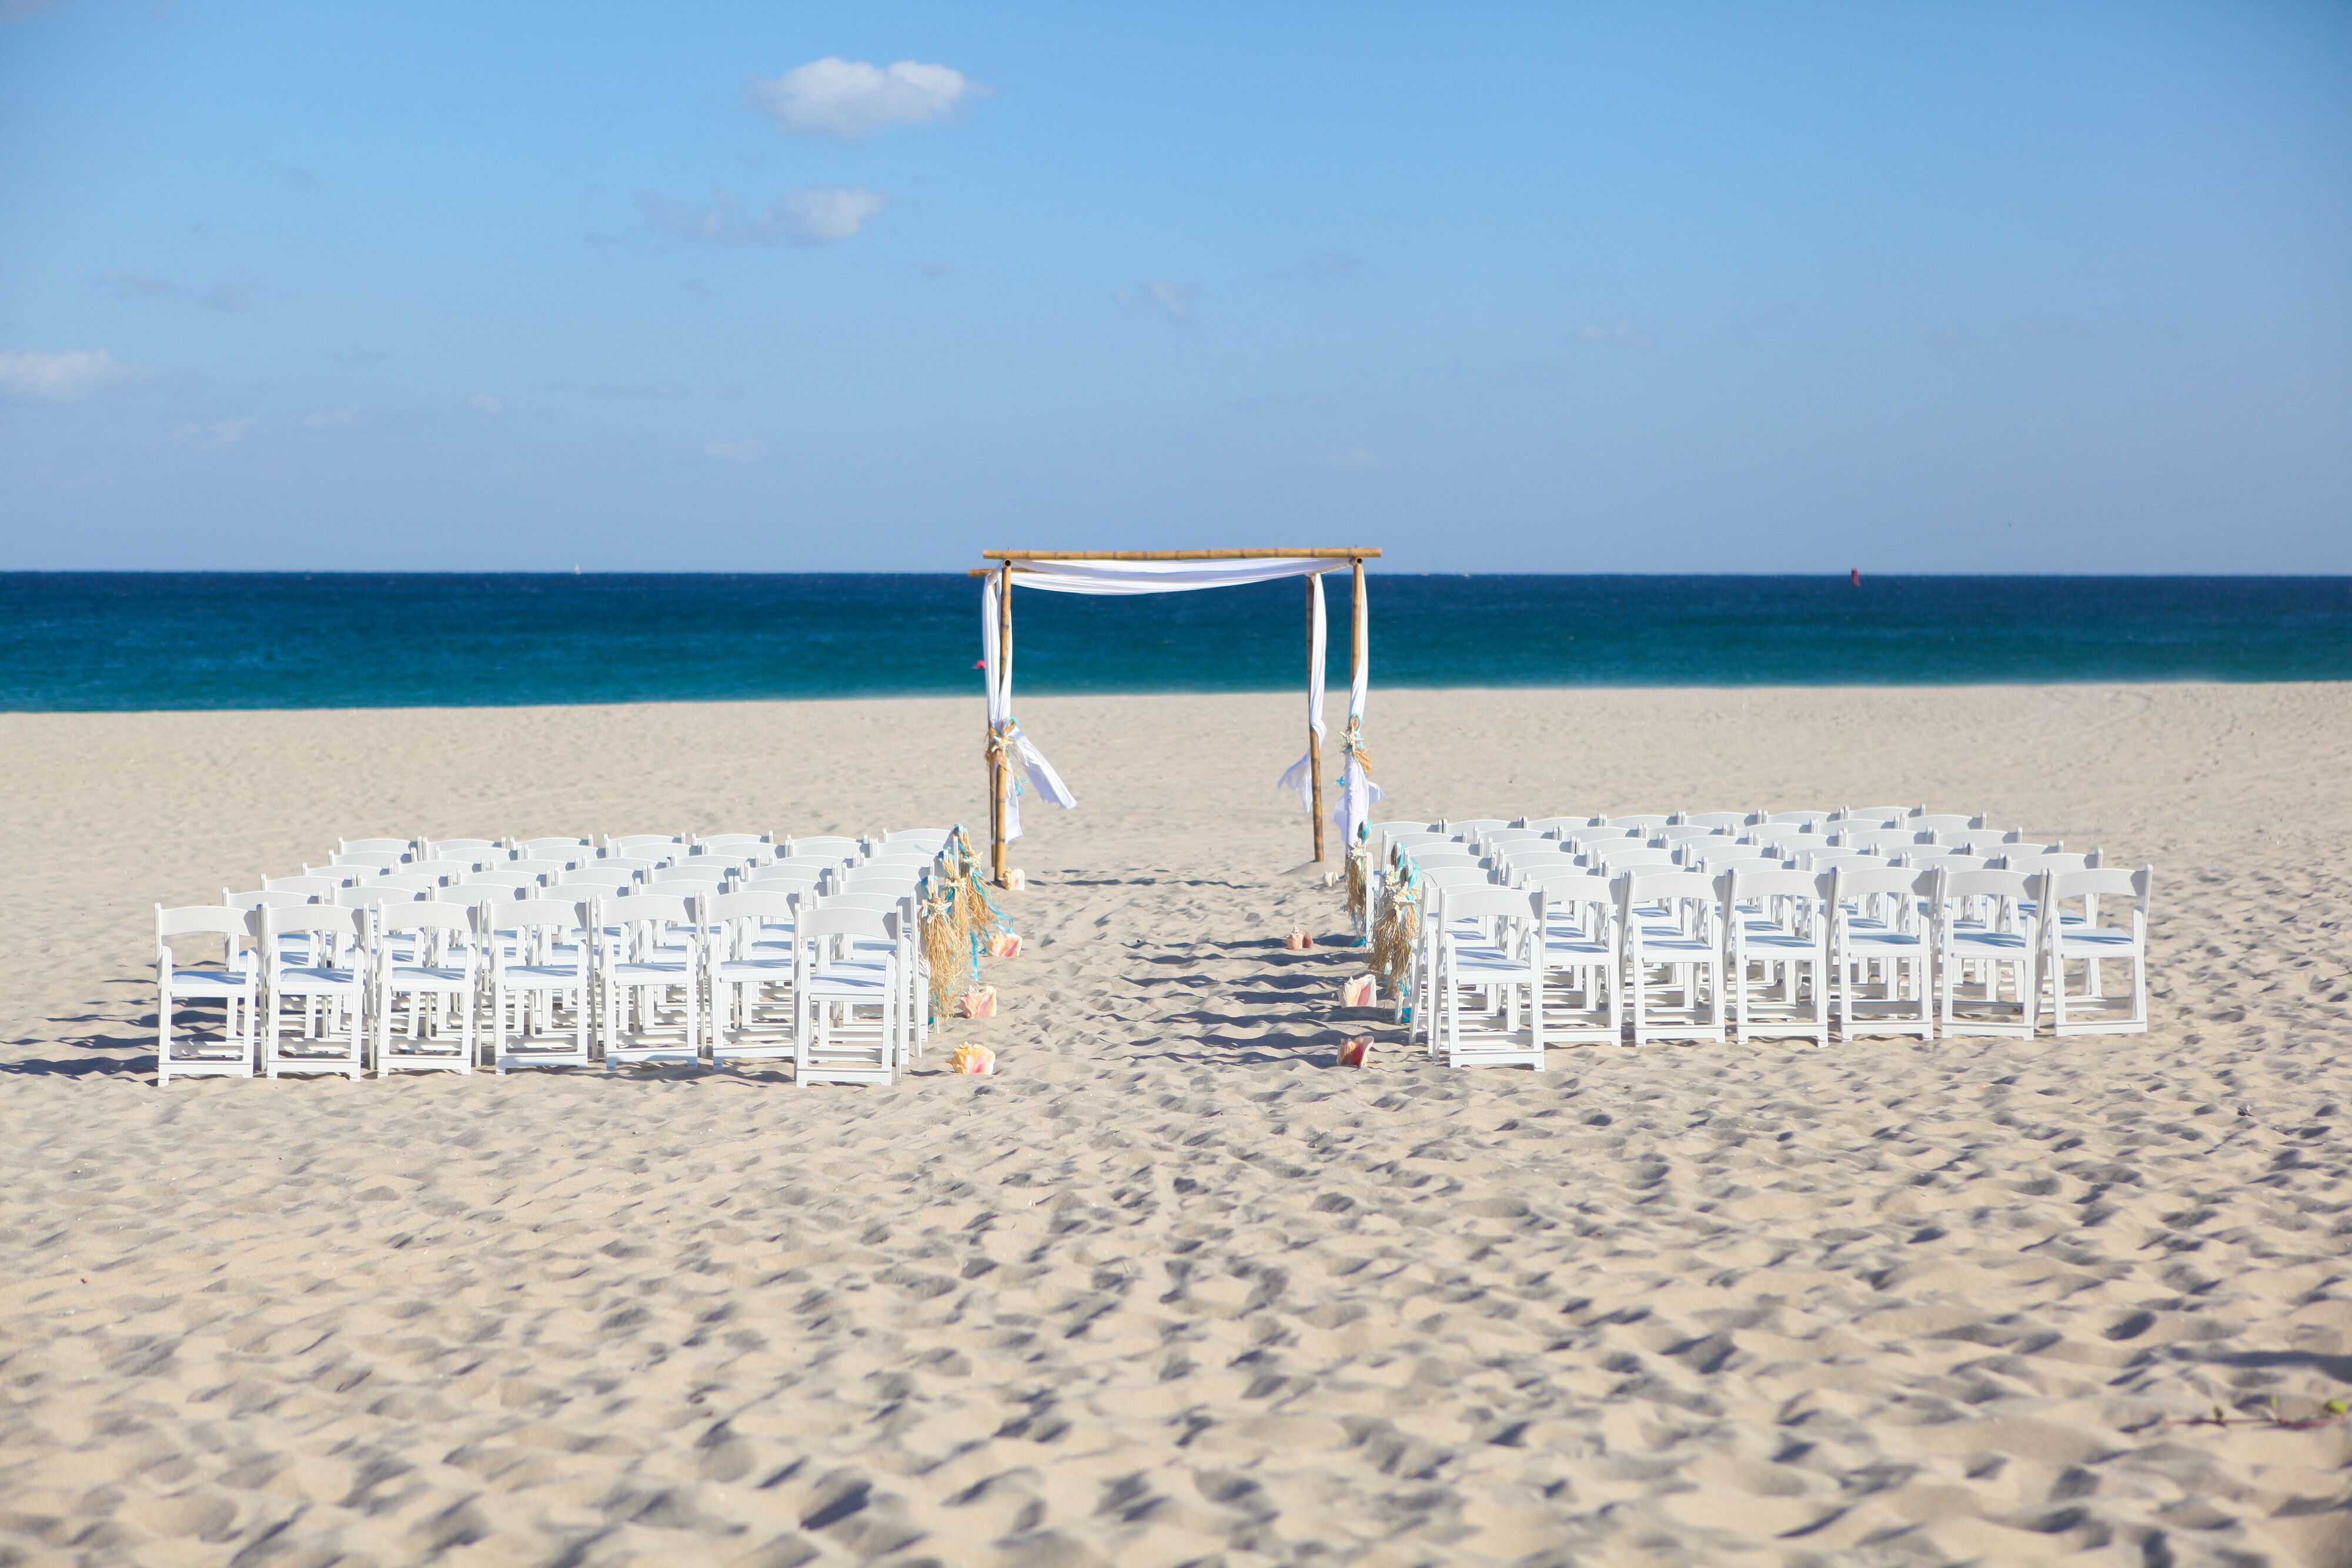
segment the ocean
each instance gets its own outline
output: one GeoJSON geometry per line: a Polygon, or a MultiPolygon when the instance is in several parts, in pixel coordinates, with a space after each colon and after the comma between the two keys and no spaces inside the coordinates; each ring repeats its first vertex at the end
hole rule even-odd
{"type": "MultiPolygon", "coordinates": [[[[965,575],[0,573],[0,709],[64,711],[522,705],[979,694],[979,583],[965,575]]],[[[1374,573],[1368,579],[1374,686],[1664,685],[2352,680],[2352,578],[1900,577],[1504,576],[1374,573]]],[[[1304,680],[1303,590],[1297,580],[1139,599],[1015,594],[1018,694],[1291,690],[1304,680]]],[[[1330,578],[1331,683],[1347,683],[1347,577],[1330,578]]]]}

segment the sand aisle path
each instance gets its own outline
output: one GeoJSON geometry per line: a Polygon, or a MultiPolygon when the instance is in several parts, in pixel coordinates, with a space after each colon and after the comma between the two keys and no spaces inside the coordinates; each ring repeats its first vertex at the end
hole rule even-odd
{"type": "Polygon", "coordinates": [[[16,831],[0,953],[0,1563],[1808,1563],[2352,1562],[2352,1431],[2179,1424],[2215,1406],[2307,1416],[2352,1393],[2352,687],[2176,687],[1375,694],[1370,748],[1399,817],[1926,800],[2158,867],[2156,1028],[2141,1038],[1562,1050],[1549,1072],[1452,1073],[1389,1048],[1362,1073],[1333,1068],[1345,953],[1280,951],[1292,923],[1336,933],[1339,905],[1306,867],[1302,816],[1270,787],[1301,746],[1295,697],[1029,698],[1022,716],[1083,798],[1077,814],[1031,809],[1022,959],[994,967],[1005,1015],[940,1032],[999,1048],[1003,1077],[947,1078],[939,1051],[896,1090],[798,1090],[769,1077],[681,1073],[152,1085],[151,904],[196,902],[322,854],[337,834],[866,829],[980,819],[978,704],[915,702],[244,715],[0,716],[0,779],[16,831]]]}

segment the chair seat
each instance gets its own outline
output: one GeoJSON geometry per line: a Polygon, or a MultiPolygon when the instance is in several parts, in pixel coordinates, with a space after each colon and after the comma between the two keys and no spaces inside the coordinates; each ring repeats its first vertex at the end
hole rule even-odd
{"type": "Polygon", "coordinates": [[[608,967],[607,973],[615,981],[642,984],[683,983],[691,973],[690,966],[681,960],[672,961],[615,963],[608,967]]]}
{"type": "Polygon", "coordinates": [[[1848,950],[1875,948],[1893,950],[1912,950],[1921,947],[1923,938],[1917,934],[1880,928],[1876,929],[1849,929],[1843,938],[1843,946],[1848,950]]]}
{"type": "Polygon", "coordinates": [[[1760,950],[1810,952],[1817,946],[1812,938],[1775,925],[1751,925],[1742,932],[1741,944],[1748,951],[1760,950]]]}
{"type": "Polygon", "coordinates": [[[279,969],[274,978],[274,988],[282,994],[321,994],[358,988],[360,982],[356,970],[320,967],[292,967],[279,969]]]}
{"type": "Polygon", "coordinates": [[[1613,948],[1608,944],[1580,936],[1548,936],[1544,949],[1547,957],[1576,957],[1606,960],[1614,956],[1613,948]]]}
{"type": "Polygon", "coordinates": [[[2017,958],[2031,954],[2032,945],[2024,934],[1961,927],[1952,932],[1951,946],[1954,956],[1960,958],[1978,957],[2017,958]]]}
{"type": "Polygon", "coordinates": [[[864,999],[880,998],[887,993],[881,975],[861,975],[836,971],[810,976],[803,988],[807,994],[815,998],[864,999]]]}
{"type": "Polygon", "coordinates": [[[499,983],[509,989],[535,990],[551,990],[577,988],[585,984],[587,977],[583,972],[566,966],[511,965],[500,971],[499,983]]]}
{"type": "Polygon", "coordinates": [[[2057,938],[2058,951],[2066,956],[2103,956],[2114,954],[2128,954],[2136,950],[2132,932],[2121,929],[2092,927],[2067,929],[2062,927],[2057,938]]]}
{"type": "Polygon", "coordinates": [[[1712,942],[1675,934],[1654,936],[1644,934],[1641,945],[1641,957],[1647,962],[1670,962],[1682,961],[1679,956],[1691,955],[1712,956],[1716,952],[1716,946],[1712,942]]]}
{"type": "Polygon", "coordinates": [[[789,978],[793,969],[793,961],[788,957],[767,959],[756,958],[722,961],[715,967],[716,977],[722,980],[767,981],[781,977],[789,978]]]}
{"type": "Polygon", "coordinates": [[[191,998],[202,996],[241,996],[252,988],[254,982],[252,977],[218,970],[202,969],[184,970],[171,970],[170,988],[175,998],[191,998]]]}
{"type": "Polygon", "coordinates": [[[405,990],[434,990],[462,991],[469,984],[469,976],[464,968],[424,966],[394,963],[390,969],[389,979],[392,988],[405,990]]]}

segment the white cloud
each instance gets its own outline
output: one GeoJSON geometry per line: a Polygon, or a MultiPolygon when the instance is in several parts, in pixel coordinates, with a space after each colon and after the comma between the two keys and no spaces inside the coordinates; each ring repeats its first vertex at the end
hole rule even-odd
{"type": "Polygon", "coordinates": [[[181,424],[173,431],[173,439],[191,445],[208,448],[222,448],[237,444],[258,423],[252,416],[181,424]]]}
{"type": "Polygon", "coordinates": [[[705,455],[716,460],[732,462],[746,462],[757,459],[764,452],[764,444],[756,438],[735,441],[714,441],[706,444],[703,449],[705,455]]]}
{"type": "Polygon", "coordinates": [[[1377,454],[1369,446],[1355,446],[1331,454],[1326,460],[1329,466],[1344,469],[1364,469],[1378,466],[1379,461],[1377,454]]]}
{"type": "Polygon", "coordinates": [[[503,403],[499,398],[486,392],[476,392],[468,396],[466,401],[467,406],[485,414],[499,415],[504,412],[503,403]]]}
{"type": "Polygon", "coordinates": [[[1912,333],[1915,340],[1921,342],[1941,344],[1956,344],[1964,340],[1966,334],[1957,326],[1925,323],[1913,324],[1912,333]]]}
{"type": "Polygon", "coordinates": [[[1120,308],[1131,313],[1162,313],[1175,322],[1189,322],[1192,306],[1200,292],[1198,285],[1161,281],[1154,281],[1139,287],[1116,290],[1113,298],[1120,308]]]}
{"type": "Polygon", "coordinates": [[[1654,340],[1648,332],[1634,328],[1629,319],[1621,319],[1614,326],[1588,325],[1574,334],[1574,340],[1580,343],[1637,347],[1654,346],[1654,340]]]}
{"type": "Polygon", "coordinates": [[[76,401],[90,392],[121,381],[142,377],[148,373],[144,369],[117,362],[107,349],[47,351],[34,350],[0,351],[0,394],[22,400],[60,402],[76,401]]]}
{"type": "Polygon", "coordinates": [[[18,22],[55,7],[58,0],[0,0],[0,22],[18,22]]]}
{"type": "Polygon", "coordinates": [[[961,100],[982,90],[960,71],[945,66],[902,60],[884,68],[868,63],[826,57],[798,67],[775,78],[754,79],[753,102],[786,132],[854,139],[895,125],[921,123],[947,118],[961,100]]]}
{"type": "Polygon", "coordinates": [[[704,239],[730,245],[771,243],[781,237],[807,245],[832,244],[853,238],[884,211],[890,201],[887,193],[858,188],[815,188],[788,193],[761,213],[746,212],[738,198],[721,193],[708,208],[698,208],[650,193],[641,198],[650,219],[663,231],[681,238],[704,239]]]}
{"type": "Polygon", "coordinates": [[[852,238],[882,212],[887,204],[887,197],[878,192],[853,189],[813,189],[787,193],[776,206],[786,233],[798,241],[810,244],[835,243],[852,238]]]}

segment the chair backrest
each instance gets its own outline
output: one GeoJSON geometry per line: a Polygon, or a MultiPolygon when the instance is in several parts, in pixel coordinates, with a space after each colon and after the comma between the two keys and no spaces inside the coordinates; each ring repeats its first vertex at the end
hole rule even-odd
{"type": "Polygon", "coordinates": [[[607,834],[603,846],[608,854],[664,858],[686,852],[688,841],[683,835],[641,834],[614,836],[607,834]]]}
{"type": "Polygon", "coordinates": [[[509,871],[495,870],[467,873],[459,878],[455,888],[446,891],[452,897],[458,889],[493,889],[511,897],[536,892],[541,885],[541,879],[532,875],[518,875],[509,871]]]}
{"type": "Polygon", "coordinates": [[[1554,836],[1561,836],[1591,824],[1591,818],[1588,815],[1570,814],[1521,819],[1519,826],[1554,836]]]}
{"type": "Polygon", "coordinates": [[[1444,894],[1444,912],[1449,918],[1482,919],[1494,918],[1542,921],[1546,908],[1546,893],[1541,887],[1510,888],[1489,886],[1448,888],[1444,894]]]}
{"type": "Polygon", "coordinates": [[[708,894],[698,899],[699,919],[705,925],[740,921],[769,921],[790,922],[795,919],[803,901],[801,893],[760,889],[750,890],[708,894]]]}
{"type": "Polygon", "coordinates": [[[1679,813],[1670,821],[1669,827],[1694,827],[1736,831],[1748,824],[1753,813],[1716,810],[1679,813]]]}
{"type": "Polygon", "coordinates": [[[473,908],[458,902],[424,901],[383,905],[375,912],[376,928],[379,932],[457,932],[470,936],[475,928],[473,908]]]}
{"type": "Polygon", "coordinates": [[[1396,853],[1433,844],[1448,844],[1454,841],[1449,834],[1436,830],[1426,830],[1415,828],[1402,831],[1391,835],[1384,841],[1383,856],[1393,857],[1396,853]]]}
{"type": "Polygon", "coordinates": [[[742,832],[723,832],[696,835],[694,843],[706,851],[719,850],[752,850],[772,851],[775,846],[771,835],[742,832]]]}
{"type": "Polygon", "coordinates": [[[1714,879],[1697,872],[1675,869],[1633,869],[1616,873],[1612,879],[1620,914],[1629,914],[1635,906],[1689,902],[1712,911],[1719,902],[1714,879]]]}
{"type": "Polygon", "coordinates": [[[446,852],[436,851],[418,863],[419,869],[456,878],[472,873],[503,868],[513,863],[510,858],[502,852],[446,852]]]}
{"type": "Polygon", "coordinates": [[[830,896],[823,901],[819,907],[853,909],[872,912],[893,912],[901,915],[901,929],[910,929],[913,913],[911,894],[898,894],[871,890],[856,890],[830,896]]]}
{"type": "MultiPolygon", "coordinates": [[[[517,859],[505,866],[494,870],[512,876],[551,880],[560,876],[572,868],[575,862],[560,859],[533,857],[517,859]]],[[[593,863],[583,860],[576,863],[593,863]]]]}
{"type": "Polygon", "coordinates": [[[1576,852],[1591,852],[1594,848],[1647,846],[1647,832],[1638,828],[1587,824],[1583,827],[1566,831],[1561,835],[1562,841],[1576,852]]]}
{"type": "Polygon", "coordinates": [[[1440,819],[1440,830],[1452,837],[1467,840],[1491,830],[1506,828],[1510,825],[1507,819],[1478,819],[1456,820],[1440,819]]]}
{"type": "Polygon", "coordinates": [[[1472,851],[1430,848],[1409,851],[1406,855],[1415,866],[1424,871],[1444,868],[1481,866],[1483,857],[1472,851]]]}
{"type": "Polygon", "coordinates": [[[1815,845],[1827,845],[1827,837],[1812,830],[1811,824],[1788,823],[1759,823],[1749,825],[1740,836],[1743,841],[1771,846],[1801,845],[1809,841],[1815,845]]]}
{"type": "Polygon", "coordinates": [[[2030,896],[2032,877],[2024,873],[2002,870],[1942,868],[1942,875],[1934,896],[1939,904],[1964,898],[1988,897],[2020,901],[2030,896]]]}
{"type": "Polygon", "coordinates": [[[390,887],[378,883],[339,889],[330,902],[344,907],[362,909],[388,903],[404,903],[419,901],[426,894],[417,888],[390,887]]]}
{"type": "Polygon", "coordinates": [[[728,882],[736,868],[731,862],[713,862],[699,856],[643,873],[649,884],[668,890],[675,884],[687,883],[708,884],[715,888],[728,882]]]}
{"type": "Polygon", "coordinates": [[[1654,841],[1670,846],[1695,840],[1715,837],[1730,841],[1731,833],[1730,828],[1691,823],[1667,825],[1652,836],[1654,841]]]}
{"type": "Polygon", "coordinates": [[[1828,872],[1845,867],[1866,868],[1884,868],[1892,864],[1888,857],[1858,851],[1842,851],[1825,849],[1800,851],[1796,856],[1801,868],[1819,872],[1828,872]]]}
{"type": "Polygon", "coordinates": [[[598,916],[603,923],[635,926],[649,925],[686,926],[694,925],[693,899],[688,894],[636,889],[622,894],[596,900],[598,916]]]}
{"type": "Polygon", "coordinates": [[[1592,825],[1633,829],[1646,837],[1668,826],[1670,820],[1668,816],[1656,814],[1635,814],[1601,818],[1592,825]]]}
{"type": "Polygon", "coordinates": [[[521,931],[541,930],[564,933],[584,930],[594,918],[592,904],[557,898],[524,898],[509,904],[504,903],[479,906],[487,913],[493,913],[502,926],[521,931]]]}
{"type": "Polygon", "coordinates": [[[263,933],[269,940],[293,933],[320,934],[341,939],[357,941],[362,931],[360,911],[331,904],[308,904],[257,911],[263,933]]]}
{"type": "Polygon", "coordinates": [[[1675,851],[1676,863],[1701,871],[1709,875],[1718,875],[1735,868],[1788,869],[1790,863],[1769,850],[1760,847],[1734,845],[1728,848],[1717,849],[1704,843],[1683,845],[1675,851]]]}
{"type": "Polygon", "coordinates": [[[1885,866],[1839,866],[1831,870],[1833,896],[1842,904],[1860,898],[1901,895],[1927,898],[1934,896],[1936,881],[1940,873],[1885,866]]]}
{"type": "Polygon", "coordinates": [[[1555,874],[1528,875],[1518,885],[1540,889],[1545,894],[1548,907],[1555,911],[1572,905],[1599,905],[1614,912],[1613,880],[1602,873],[1571,872],[1555,874]]]}
{"type": "Polygon", "coordinates": [[[554,887],[564,890],[597,890],[609,894],[616,894],[638,884],[641,873],[633,870],[587,866],[562,873],[555,881],[554,887]]]}
{"type": "Polygon", "coordinates": [[[291,889],[288,890],[239,892],[224,890],[223,905],[248,912],[266,907],[285,907],[316,901],[320,895],[291,889]]]}
{"type": "Polygon", "coordinates": [[[1962,831],[1984,828],[1986,819],[1980,815],[1973,816],[1964,813],[1929,813],[1922,812],[1904,821],[1900,825],[1920,832],[1962,831]]]}
{"type": "Polygon", "coordinates": [[[923,871],[884,864],[867,863],[848,869],[842,879],[843,890],[850,892],[866,892],[888,889],[912,894],[919,889],[923,880],[923,871]]]}
{"type": "Polygon", "coordinates": [[[452,856],[488,858],[494,856],[504,859],[508,853],[497,841],[478,838],[420,839],[419,845],[427,859],[452,856]]]}
{"type": "Polygon", "coordinates": [[[229,938],[232,953],[239,943],[251,941],[255,927],[247,911],[226,906],[184,906],[171,908],[156,904],[158,943],[178,936],[216,935],[229,938]]]}
{"type": "Polygon", "coordinates": [[[1755,819],[1756,825],[1764,826],[1796,825],[1802,826],[1818,824],[1826,821],[1834,814],[1831,810],[1820,809],[1771,811],[1761,813],[1755,819]]]}
{"type": "Polygon", "coordinates": [[[381,838],[339,839],[339,852],[387,852],[405,855],[413,850],[414,842],[408,839],[381,838]]]}
{"type": "Polygon", "coordinates": [[[1828,840],[1832,847],[1843,850],[1885,854],[1907,851],[1920,841],[1918,835],[1905,828],[1841,830],[1828,840]]]}
{"type": "Polygon", "coordinates": [[[747,889],[792,892],[814,889],[826,880],[831,868],[815,866],[803,862],[788,862],[753,869],[743,883],[747,889]]]}
{"type": "Polygon", "coordinates": [[[1899,826],[1911,818],[1924,813],[1924,807],[1887,806],[1868,806],[1857,808],[1845,807],[1832,814],[1829,822],[1838,825],[1832,831],[1845,831],[1845,826],[1889,828],[1899,826]]]}
{"type": "Polygon", "coordinates": [[[1507,844],[1556,842],[1543,831],[1525,827],[1512,826],[1488,831],[1479,835],[1478,843],[1480,847],[1490,850],[1507,844]]]}
{"type": "Polygon", "coordinates": [[[265,892],[301,894],[318,898],[331,897],[338,888],[350,884],[345,879],[305,874],[300,876],[263,877],[263,887],[265,892]]]}
{"type": "Polygon", "coordinates": [[[1830,875],[1782,866],[1731,866],[1717,880],[1726,894],[1741,902],[1752,898],[1806,896],[1826,899],[1832,888],[1830,875]]]}
{"type": "Polygon", "coordinates": [[[837,936],[886,938],[893,943],[897,942],[899,922],[896,910],[874,910],[830,899],[814,908],[803,908],[797,918],[796,932],[803,940],[837,936]]]}
{"type": "Polygon", "coordinates": [[[1916,850],[1895,857],[1895,863],[1903,868],[1923,871],[1948,870],[1969,871],[1983,870],[1990,866],[1993,858],[1958,852],[1946,852],[1929,850],[1916,850]]]}
{"type": "Polygon", "coordinates": [[[835,834],[786,839],[784,845],[785,857],[817,856],[830,857],[839,861],[856,860],[861,856],[862,851],[858,840],[835,834]]]}
{"type": "Polygon", "coordinates": [[[383,870],[408,862],[412,857],[404,851],[360,849],[337,851],[331,856],[330,864],[338,867],[368,867],[383,870]]]}
{"type": "Polygon", "coordinates": [[[1635,868],[1672,868],[1675,864],[1675,851],[1670,849],[1646,846],[1632,846],[1622,849],[1605,849],[1590,852],[1580,858],[1588,864],[1596,866],[1612,875],[1635,868]]]}
{"type": "Polygon", "coordinates": [[[2093,867],[2077,871],[2055,871],[2041,873],[2044,904],[2053,908],[2064,902],[2089,896],[2104,899],[2111,897],[2135,898],[2145,909],[2152,883],[2152,868],[2145,867],[2137,871],[2116,868],[2093,867]]]}
{"type": "Polygon", "coordinates": [[[513,847],[519,858],[540,858],[542,854],[566,862],[592,855],[593,849],[593,841],[584,836],[575,838],[556,836],[531,838],[516,841],[513,847]]]}
{"type": "Polygon", "coordinates": [[[520,901],[523,892],[516,886],[493,883],[469,883],[442,890],[436,902],[470,908],[488,908],[496,913],[507,905],[520,901]]]}
{"type": "Polygon", "coordinates": [[[1476,867],[1446,866],[1421,869],[1420,874],[1423,885],[1438,890],[1441,895],[1457,889],[1492,885],[1492,880],[1484,869],[1476,867]]]}
{"type": "Polygon", "coordinates": [[[2000,868],[2032,874],[2049,873],[2070,873],[2094,869],[2096,863],[2095,852],[2084,853],[2044,850],[2034,854],[2003,854],[1994,861],[2000,868]]]}
{"type": "Polygon", "coordinates": [[[353,886],[385,874],[387,868],[371,865],[334,865],[321,866],[305,864],[303,875],[323,878],[341,886],[353,886]]]}

